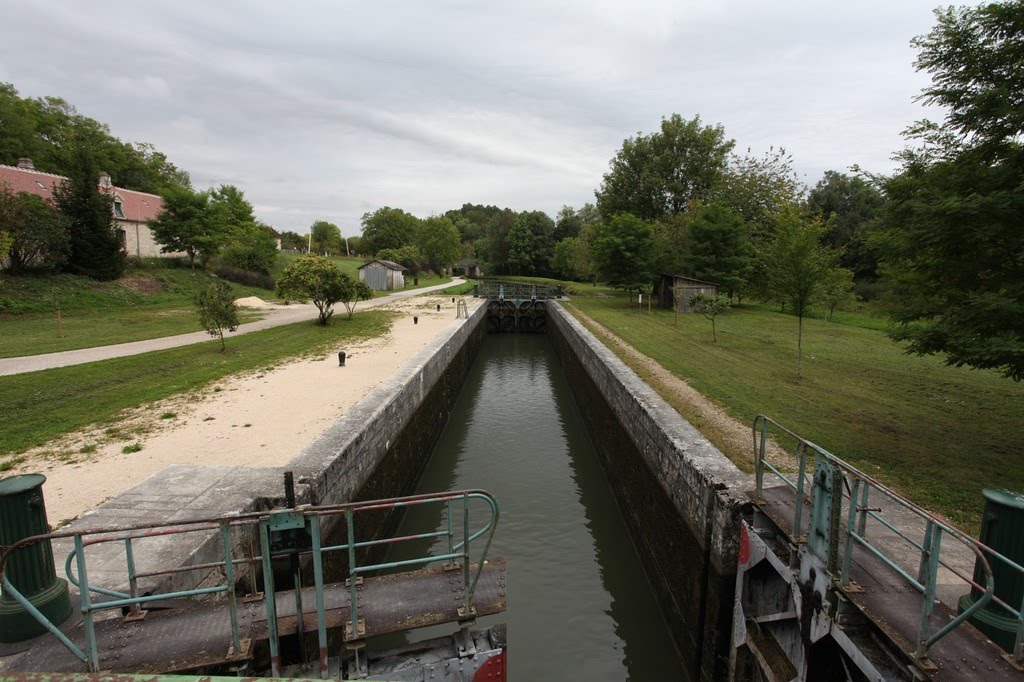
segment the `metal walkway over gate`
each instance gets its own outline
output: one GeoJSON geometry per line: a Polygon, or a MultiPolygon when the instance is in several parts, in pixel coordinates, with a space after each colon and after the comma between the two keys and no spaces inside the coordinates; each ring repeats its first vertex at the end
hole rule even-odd
{"type": "Polygon", "coordinates": [[[147,673],[174,673],[194,671],[257,672],[264,666],[277,678],[286,662],[306,659],[321,678],[329,677],[328,658],[346,652],[355,677],[365,676],[364,642],[374,636],[445,623],[458,623],[466,647],[476,652],[469,629],[476,617],[505,611],[505,561],[487,557],[499,515],[498,502],[484,490],[461,491],[328,506],[301,506],[176,523],[77,533],[54,533],[26,538],[5,549],[0,559],[5,597],[14,599],[48,630],[10,660],[1,672],[105,671],[147,673]],[[12,583],[7,568],[18,551],[57,538],[70,538],[75,546],[65,562],[66,578],[79,589],[74,616],[59,627],[46,619],[12,583]],[[220,541],[222,560],[147,572],[136,571],[136,561],[149,542],[195,532],[213,533],[220,541]],[[441,531],[402,537],[362,537],[356,532],[367,515],[433,506],[441,514],[441,531]],[[94,584],[89,579],[89,549],[109,542],[123,547],[125,592],[94,584]],[[441,548],[416,558],[394,562],[376,558],[390,545],[426,539],[441,548]],[[158,593],[140,593],[141,582],[166,577],[190,581],[194,587],[158,593]],[[274,569],[295,584],[304,588],[277,590],[274,569]],[[247,585],[247,594],[237,594],[239,585],[247,585]]]}
{"type": "Polygon", "coordinates": [[[1015,582],[1024,578],[1024,567],[923,509],[827,451],[764,416],[757,417],[753,430],[756,467],[755,514],[741,524],[731,666],[734,679],[821,680],[948,680],[1024,680],[1024,605],[999,599],[993,575],[1000,573],[1015,582]],[[986,607],[1000,609],[1016,630],[1009,653],[1002,650],[968,622],[986,607]],[[770,463],[766,446],[769,441],[792,446],[793,460],[770,463]]]}
{"type": "Polygon", "coordinates": [[[512,332],[543,333],[546,329],[547,314],[546,310],[547,300],[563,297],[562,288],[544,285],[484,280],[475,285],[474,296],[487,299],[487,327],[489,333],[512,332]]]}

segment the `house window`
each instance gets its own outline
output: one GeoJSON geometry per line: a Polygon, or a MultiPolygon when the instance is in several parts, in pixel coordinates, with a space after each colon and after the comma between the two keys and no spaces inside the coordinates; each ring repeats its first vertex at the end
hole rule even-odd
{"type": "Polygon", "coordinates": [[[127,239],[126,230],[122,229],[118,229],[117,233],[120,243],[122,251],[127,251],[127,239]]]}
{"type": "Polygon", "coordinates": [[[123,211],[123,202],[116,200],[114,202],[114,211],[115,217],[121,218],[125,218],[123,211]]]}

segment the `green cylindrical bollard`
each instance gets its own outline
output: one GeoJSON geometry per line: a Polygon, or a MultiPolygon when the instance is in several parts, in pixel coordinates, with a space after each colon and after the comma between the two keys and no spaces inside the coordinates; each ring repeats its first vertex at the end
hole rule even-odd
{"type": "MultiPolygon", "coordinates": [[[[1002,489],[984,489],[982,493],[986,501],[979,541],[1019,565],[1024,565],[1024,494],[1002,489]]],[[[1012,650],[1016,638],[1017,622],[1005,609],[991,600],[986,606],[971,619],[972,624],[1007,652],[1012,650]]],[[[1024,576],[999,559],[988,556],[994,580],[995,596],[1017,609],[1024,599],[1024,576]]],[[[971,593],[961,597],[958,605],[961,612],[977,601],[984,591],[973,587],[971,593]]],[[[974,582],[984,584],[984,572],[977,561],[974,573],[974,582]]]]}
{"type": "MultiPolygon", "coordinates": [[[[4,571],[13,586],[37,609],[53,623],[59,625],[72,614],[67,582],[56,577],[51,544],[48,540],[18,548],[7,560],[4,571]]],[[[26,474],[0,480],[0,546],[7,547],[27,537],[49,533],[42,491],[45,476],[38,474],[26,474]]],[[[7,593],[0,596],[0,642],[17,642],[42,634],[46,629],[22,606],[7,593]]]]}

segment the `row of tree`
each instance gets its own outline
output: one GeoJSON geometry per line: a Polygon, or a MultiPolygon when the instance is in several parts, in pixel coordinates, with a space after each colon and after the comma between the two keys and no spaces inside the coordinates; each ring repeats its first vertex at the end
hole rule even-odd
{"type": "Polygon", "coordinates": [[[12,84],[0,82],[0,164],[15,165],[21,157],[31,158],[37,170],[66,176],[75,163],[76,148],[84,148],[98,167],[110,174],[114,185],[128,189],[159,194],[170,188],[190,186],[189,174],[168,161],[166,156],[147,143],[126,143],[111,135],[108,126],[81,114],[69,103],[59,97],[21,98],[12,84]]]}

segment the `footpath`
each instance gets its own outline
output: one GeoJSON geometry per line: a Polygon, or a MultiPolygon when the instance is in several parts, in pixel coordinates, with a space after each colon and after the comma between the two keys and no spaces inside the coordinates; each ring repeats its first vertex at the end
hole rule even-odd
{"type": "MultiPolygon", "coordinates": [[[[211,337],[204,331],[126,343],[37,355],[0,359],[0,377],[135,355],[209,341],[211,337]]],[[[319,311],[311,304],[293,304],[286,307],[267,308],[267,317],[260,320],[240,325],[235,332],[227,332],[226,336],[236,336],[250,332],[315,319],[319,311]]],[[[441,290],[465,283],[464,279],[454,278],[450,283],[397,292],[359,303],[361,309],[372,308],[388,304],[401,299],[441,290]]]]}

